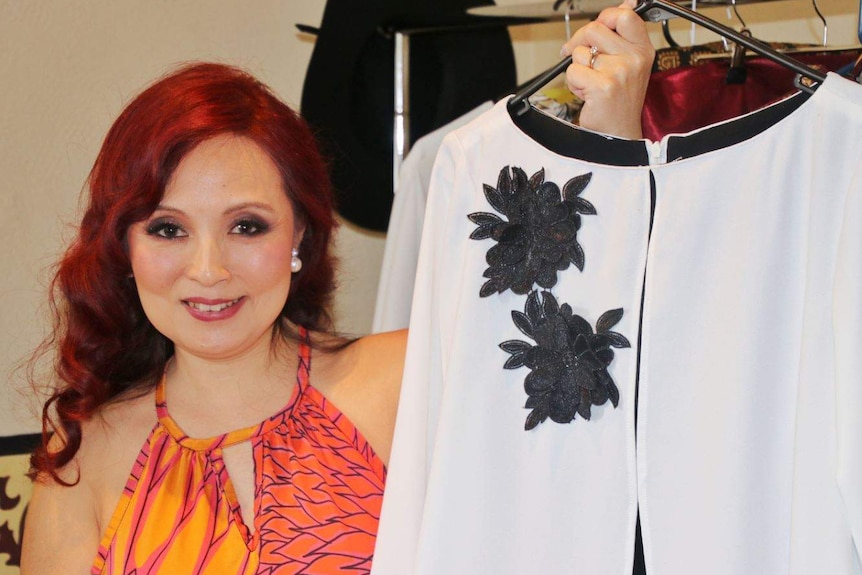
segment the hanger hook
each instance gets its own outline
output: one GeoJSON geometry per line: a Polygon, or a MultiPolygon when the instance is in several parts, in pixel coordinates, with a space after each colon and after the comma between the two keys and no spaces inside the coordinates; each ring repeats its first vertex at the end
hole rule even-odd
{"type": "Polygon", "coordinates": [[[817,4],[817,0],[812,0],[812,4],[815,11],[817,15],[821,21],[823,25],[823,37],[822,44],[824,47],[827,46],[828,32],[828,25],[826,20],[824,16],[819,9],[817,4]]]}
{"type": "Polygon", "coordinates": [[[553,7],[553,9],[555,12],[559,10],[564,3],[565,5],[565,9],[564,20],[565,24],[566,42],[571,36],[570,13],[574,6],[575,0],[555,0],[553,7]]]}
{"type": "MultiPolygon", "coordinates": [[[[731,0],[732,8],[734,13],[736,17],[739,21],[743,29],[747,29],[747,24],[741,16],[737,8],[737,4],[736,0],[731,0]]],[[[817,0],[811,0],[815,2],[817,0]]]]}

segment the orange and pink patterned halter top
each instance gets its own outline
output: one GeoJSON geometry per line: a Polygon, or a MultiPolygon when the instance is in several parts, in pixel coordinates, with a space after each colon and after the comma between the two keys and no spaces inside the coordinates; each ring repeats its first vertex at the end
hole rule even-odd
{"type": "Polygon", "coordinates": [[[164,378],[156,390],[156,407],[158,419],[138,457],[99,548],[91,573],[117,575],[162,573],[174,575],[197,574],[364,574],[370,572],[386,470],[367,442],[347,418],[309,384],[311,352],[307,344],[301,344],[296,388],[286,407],[261,424],[206,440],[187,437],[170,417],[165,400],[164,378]],[[223,448],[250,440],[255,466],[254,517],[253,533],[244,523],[222,455],[223,448]]]}

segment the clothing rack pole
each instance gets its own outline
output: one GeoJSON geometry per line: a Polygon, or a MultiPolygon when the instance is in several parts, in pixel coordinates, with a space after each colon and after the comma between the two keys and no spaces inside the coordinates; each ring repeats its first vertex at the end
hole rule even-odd
{"type": "Polygon", "coordinates": [[[395,48],[395,61],[394,66],[395,80],[393,140],[393,175],[393,193],[397,191],[400,169],[404,158],[409,149],[409,61],[410,35],[403,32],[396,32],[394,36],[395,48]]]}
{"type": "Polygon", "coordinates": [[[410,40],[412,36],[418,34],[487,29],[510,25],[522,25],[538,23],[546,20],[537,18],[495,18],[484,22],[405,29],[393,29],[388,31],[393,34],[394,44],[394,100],[393,149],[393,192],[397,191],[399,170],[404,158],[409,150],[411,144],[409,129],[410,112],[409,95],[410,69],[410,40]]]}
{"type": "Polygon", "coordinates": [[[862,0],[860,0],[858,16],[857,34],[859,39],[860,43],[862,43],[862,0]]]}

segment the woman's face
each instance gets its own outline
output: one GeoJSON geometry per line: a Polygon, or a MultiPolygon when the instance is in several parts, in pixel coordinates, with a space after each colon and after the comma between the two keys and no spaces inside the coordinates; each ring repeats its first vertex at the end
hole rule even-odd
{"type": "Polygon", "coordinates": [[[177,353],[189,353],[202,358],[223,359],[240,356],[269,345],[271,328],[286,301],[291,281],[291,248],[299,246],[303,231],[296,221],[277,168],[266,152],[250,139],[233,135],[222,135],[201,143],[182,159],[167,185],[161,202],[149,218],[130,227],[128,237],[132,270],[143,309],[154,327],[174,343],[177,353]]]}

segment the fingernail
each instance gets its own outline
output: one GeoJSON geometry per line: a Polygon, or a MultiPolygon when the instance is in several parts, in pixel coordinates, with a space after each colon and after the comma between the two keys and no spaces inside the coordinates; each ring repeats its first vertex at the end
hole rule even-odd
{"type": "Polygon", "coordinates": [[[561,47],[559,54],[560,54],[560,57],[571,55],[571,54],[568,49],[568,45],[564,43],[561,47]]]}

